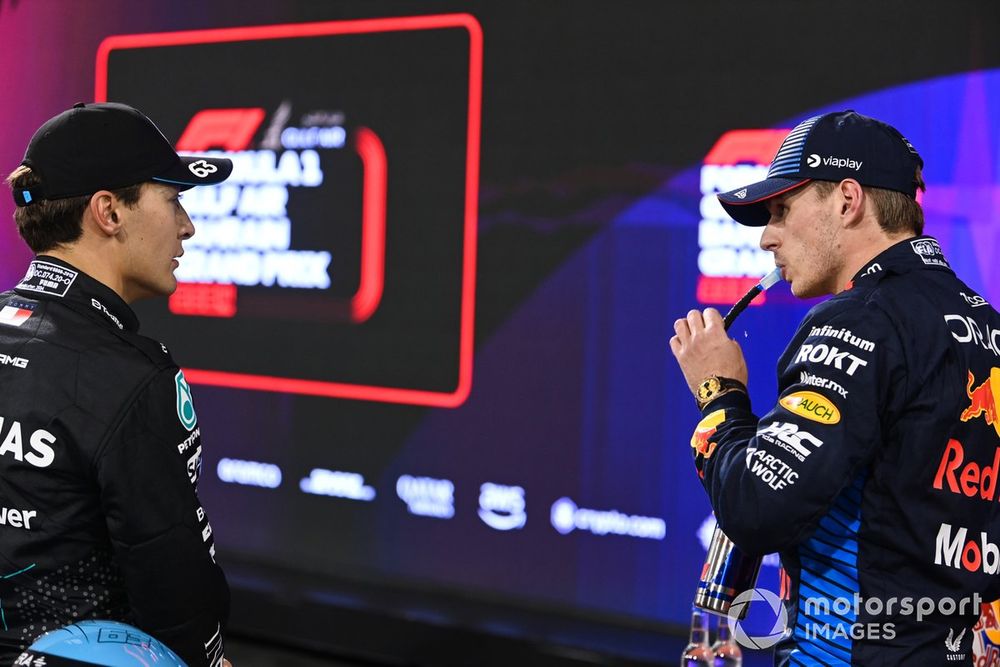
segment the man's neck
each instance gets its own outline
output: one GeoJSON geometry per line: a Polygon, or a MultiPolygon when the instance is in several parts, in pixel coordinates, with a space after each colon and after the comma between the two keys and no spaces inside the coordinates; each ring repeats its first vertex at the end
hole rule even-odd
{"type": "Polygon", "coordinates": [[[105,254],[98,253],[82,244],[77,244],[60,246],[41,253],[61,260],[70,264],[111,289],[127,302],[129,301],[124,293],[122,277],[115,267],[114,261],[105,254]]]}
{"type": "Polygon", "coordinates": [[[845,255],[842,272],[837,277],[837,286],[835,294],[848,289],[850,283],[858,272],[873,259],[886,250],[899,242],[917,236],[912,231],[908,231],[890,235],[885,233],[879,227],[878,231],[853,240],[845,255]]]}

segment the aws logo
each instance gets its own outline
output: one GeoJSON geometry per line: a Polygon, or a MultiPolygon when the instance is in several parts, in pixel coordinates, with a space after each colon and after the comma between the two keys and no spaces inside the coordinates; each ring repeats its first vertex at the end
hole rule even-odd
{"type": "Polygon", "coordinates": [[[805,391],[791,394],[780,399],[780,405],[792,413],[823,424],[838,424],[842,416],[836,406],[829,400],[816,392],[805,391]]]}

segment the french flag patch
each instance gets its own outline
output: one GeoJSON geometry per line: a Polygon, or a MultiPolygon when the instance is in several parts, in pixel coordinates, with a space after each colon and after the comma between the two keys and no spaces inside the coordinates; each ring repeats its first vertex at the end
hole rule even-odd
{"type": "Polygon", "coordinates": [[[36,303],[12,301],[0,310],[0,324],[15,326],[20,326],[32,316],[36,303]]]}

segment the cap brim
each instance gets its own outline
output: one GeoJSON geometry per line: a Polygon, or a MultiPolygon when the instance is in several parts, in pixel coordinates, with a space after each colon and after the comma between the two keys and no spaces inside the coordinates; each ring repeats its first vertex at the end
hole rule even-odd
{"type": "Polygon", "coordinates": [[[179,162],[168,171],[152,178],[152,180],[177,186],[182,190],[201,185],[213,185],[225,181],[230,175],[234,166],[231,159],[200,156],[180,156],[179,162]]]}
{"type": "Polygon", "coordinates": [[[728,192],[717,194],[718,198],[725,211],[735,220],[739,223],[748,226],[765,226],[771,218],[764,201],[794,189],[812,180],[808,178],[769,178],[728,192]]]}

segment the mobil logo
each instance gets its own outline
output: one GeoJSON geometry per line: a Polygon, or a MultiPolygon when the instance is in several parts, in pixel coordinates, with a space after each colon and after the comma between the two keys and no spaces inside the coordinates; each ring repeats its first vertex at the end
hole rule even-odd
{"type": "Polygon", "coordinates": [[[991,541],[985,531],[980,531],[977,538],[969,539],[969,529],[965,527],[954,527],[948,523],[941,523],[935,541],[935,564],[978,573],[995,574],[1000,570],[1000,547],[991,541]]]}

